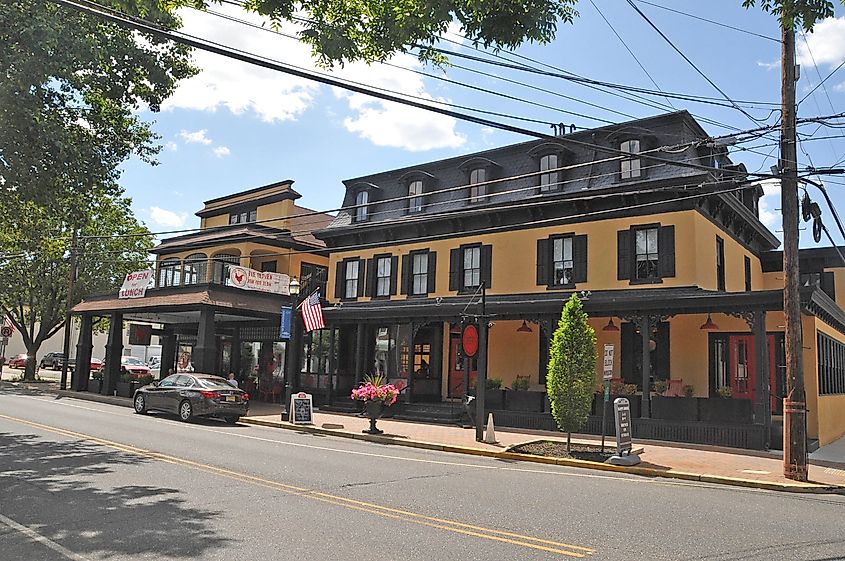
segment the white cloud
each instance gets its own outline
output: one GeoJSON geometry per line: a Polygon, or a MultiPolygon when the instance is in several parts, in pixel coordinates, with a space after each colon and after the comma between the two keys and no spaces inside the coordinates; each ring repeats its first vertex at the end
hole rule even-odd
{"type": "MultiPolygon", "coordinates": [[[[411,151],[423,151],[438,148],[456,148],[466,144],[466,137],[455,130],[456,119],[391,102],[379,100],[363,94],[351,93],[334,87],[335,96],[347,101],[349,108],[354,114],[345,118],[344,125],[347,130],[380,146],[398,147],[411,151]]],[[[374,86],[430,100],[449,101],[443,98],[436,98],[427,92],[421,76],[392,67],[380,65],[368,65],[355,63],[337,72],[339,76],[374,86]]],[[[419,67],[420,63],[414,57],[407,55],[393,57],[392,62],[403,67],[419,67]]]]}
{"type": "Polygon", "coordinates": [[[845,16],[838,18],[828,18],[816,24],[812,33],[799,36],[796,42],[796,55],[798,63],[807,67],[805,72],[811,68],[814,61],[819,67],[839,65],[845,57],[845,16]]]}
{"type": "Polygon", "coordinates": [[[834,85],[832,89],[837,92],[845,92],[845,82],[844,82],[834,85]]]}
{"type": "Polygon", "coordinates": [[[761,181],[760,184],[763,189],[764,194],[759,203],[759,216],[762,223],[773,232],[782,230],[782,215],[778,209],[780,201],[780,182],[775,179],[761,181]]]}
{"type": "Polygon", "coordinates": [[[781,62],[779,58],[778,60],[771,62],[756,61],[758,66],[770,71],[781,68],[781,62]]]}
{"type": "Polygon", "coordinates": [[[169,151],[173,151],[174,152],[178,150],[178,146],[176,142],[170,141],[165,144],[165,149],[169,151]]]}
{"type": "Polygon", "coordinates": [[[149,211],[151,220],[156,224],[160,226],[177,228],[183,226],[187,218],[187,213],[179,213],[161,208],[156,206],[152,206],[149,211]]]}
{"type": "MultiPolygon", "coordinates": [[[[196,76],[181,83],[174,94],[163,103],[163,110],[188,109],[213,112],[224,107],[236,115],[252,112],[265,122],[279,122],[295,119],[310,106],[319,88],[317,83],[241,62],[215,54],[197,50],[194,54],[194,64],[203,70],[196,76]]],[[[210,38],[217,42],[252,53],[270,57],[297,66],[313,67],[309,48],[297,41],[255,29],[202,12],[184,9],[180,13],[184,23],[183,31],[190,34],[210,38]]],[[[254,23],[263,24],[262,18],[235,7],[222,6],[215,9],[254,23]]],[[[285,25],[281,31],[293,35],[297,29],[291,25],[285,25]]]]}
{"type": "Polygon", "coordinates": [[[229,148],[225,146],[218,146],[213,149],[213,154],[219,158],[221,158],[226,156],[230,156],[231,152],[229,148]]]}
{"type": "Polygon", "coordinates": [[[212,143],[212,140],[206,136],[207,129],[203,129],[193,132],[189,132],[183,129],[179,134],[180,137],[185,140],[186,143],[199,143],[204,145],[208,145],[212,143]]]}

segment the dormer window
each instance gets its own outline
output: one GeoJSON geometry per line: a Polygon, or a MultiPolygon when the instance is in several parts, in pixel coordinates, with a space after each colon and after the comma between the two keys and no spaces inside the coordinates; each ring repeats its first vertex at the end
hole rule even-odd
{"type": "Polygon", "coordinates": [[[355,202],[356,206],[355,211],[355,222],[362,222],[367,220],[369,216],[369,210],[368,206],[369,202],[369,194],[367,190],[362,190],[357,193],[355,202]]]}
{"type": "Polygon", "coordinates": [[[559,158],[558,154],[555,153],[542,156],[539,161],[539,171],[541,171],[540,178],[540,188],[541,192],[548,192],[559,188],[559,173],[557,169],[559,166],[559,158]]]}
{"type": "MultiPolygon", "coordinates": [[[[642,176],[641,161],[639,157],[626,158],[621,161],[620,176],[622,180],[638,178],[642,176]]],[[[622,142],[620,146],[621,151],[631,155],[640,155],[640,140],[633,139],[622,142]]]]}
{"type": "Polygon", "coordinates": [[[485,200],[488,192],[486,183],[487,179],[487,170],[484,168],[476,168],[470,171],[470,190],[469,197],[470,203],[477,203],[485,200]]]}
{"type": "Polygon", "coordinates": [[[423,180],[413,180],[408,185],[408,212],[412,213],[421,212],[423,208],[423,180]]]}
{"type": "Polygon", "coordinates": [[[252,223],[256,222],[257,218],[257,208],[252,208],[250,209],[244,209],[238,212],[230,213],[229,220],[229,224],[231,225],[235,224],[252,223]]]}

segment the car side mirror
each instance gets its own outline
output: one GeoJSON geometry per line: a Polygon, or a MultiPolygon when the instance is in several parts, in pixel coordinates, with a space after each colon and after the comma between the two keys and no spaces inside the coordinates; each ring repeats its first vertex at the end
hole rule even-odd
{"type": "Polygon", "coordinates": [[[152,384],[154,387],[158,387],[160,383],[159,381],[153,381],[152,384]]]}

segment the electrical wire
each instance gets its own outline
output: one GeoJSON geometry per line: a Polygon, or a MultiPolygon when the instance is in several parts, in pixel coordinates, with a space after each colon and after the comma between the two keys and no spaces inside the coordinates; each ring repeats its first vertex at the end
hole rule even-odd
{"type": "Polygon", "coordinates": [[[829,78],[845,65],[845,58],[834,70],[833,70],[818,84],[803,97],[801,99],[796,105],[798,106],[802,103],[820,87],[822,87],[829,78]]]}
{"type": "Polygon", "coordinates": [[[644,4],[681,15],[691,18],[709,23],[718,26],[729,29],[774,42],[781,43],[781,39],[764,35],[751,31],[720,22],[695,15],[675,9],[664,6],[644,0],[634,0],[639,3],[644,4]]]}

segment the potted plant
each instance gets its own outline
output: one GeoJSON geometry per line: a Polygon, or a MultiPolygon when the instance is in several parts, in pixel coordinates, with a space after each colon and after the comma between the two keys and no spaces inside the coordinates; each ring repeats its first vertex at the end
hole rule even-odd
{"type": "Polygon", "coordinates": [[[502,383],[502,378],[488,378],[486,381],[485,404],[485,409],[502,409],[504,406],[503,390],[501,389],[502,383]]]}
{"type": "Polygon", "coordinates": [[[103,375],[101,370],[91,371],[91,378],[88,380],[87,391],[93,393],[100,393],[101,389],[103,375]]]}
{"type": "Polygon", "coordinates": [[[665,393],[668,388],[668,382],[665,380],[658,380],[654,382],[653,387],[654,392],[661,397],[665,393]]]}
{"type": "Polygon", "coordinates": [[[722,386],[717,389],[717,393],[720,398],[728,399],[732,397],[733,391],[730,386],[722,386]]]}
{"type": "MultiPolygon", "coordinates": [[[[694,386],[690,385],[684,385],[682,389],[685,398],[658,396],[652,397],[652,417],[658,419],[684,421],[698,421],[698,403],[696,399],[685,399],[690,398],[694,395],[694,386]]],[[[668,389],[668,384],[663,382],[666,386],[668,389]]],[[[655,382],[656,387],[659,382],[655,382]]]]}
{"type": "Polygon", "coordinates": [[[399,390],[392,384],[386,384],[384,375],[379,374],[365,376],[363,384],[352,390],[351,399],[364,402],[365,412],[370,421],[370,428],[362,432],[369,434],[383,434],[382,430],[377,429],[376,424],[377,419],[381,416],[385,408],[394,404],[398,398],[399,390]]]}
{"type": "Polygon", "coordinates": [[[124,371],[121,375],[119,380],[116,384],[116,392],[118,396],[125,397],[132,397],[132,377],[129,373],[124,371]]]}
{"type": "Polygon", "coordinates": [[[543,394],[540,392],[532,392],[528,391],[530,384],[528,377],[518,376],[511,384],[511,391],[507,392],[506,399],[506,409],[520,411],[541,412],[543,408],[543,394]]]}
{"type": "Polygon", "coordinates": [[[684,395],[684,397],[693,397],[695,392],[694,386],[689,384],[682,386],[682,391],[684,395]]]}

